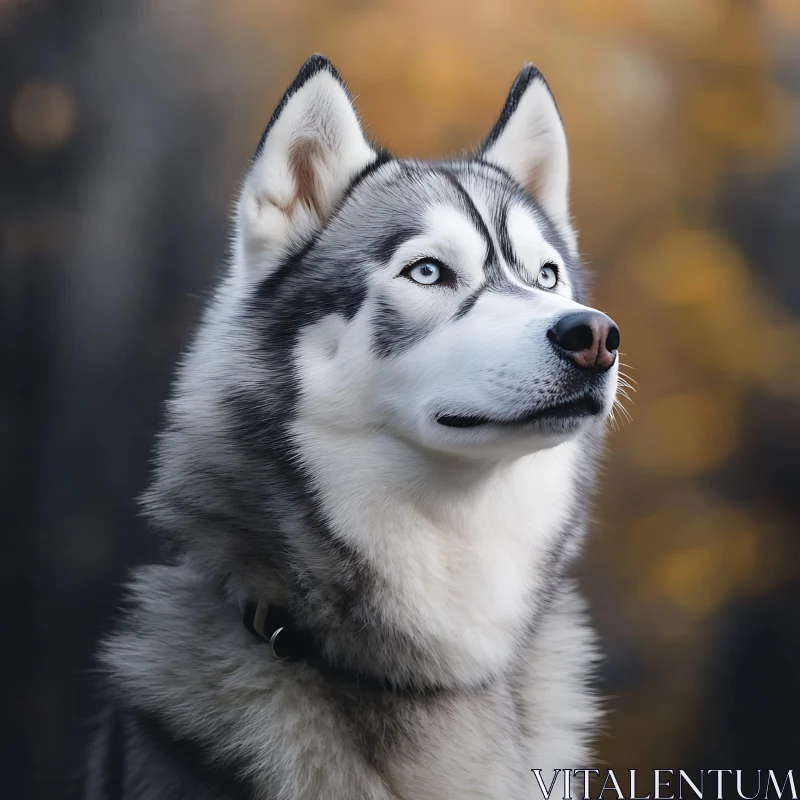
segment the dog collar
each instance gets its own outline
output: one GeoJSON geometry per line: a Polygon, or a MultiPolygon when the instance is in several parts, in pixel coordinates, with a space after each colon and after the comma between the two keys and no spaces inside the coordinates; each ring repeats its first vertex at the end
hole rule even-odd
{"type": "Polygon", "coordinates": [[[258,603],[250,602],[245,607],[242,620],[246,629],[263,642],[268,644],[271,656],[276,660],[307,663],[328,678],[355,684],[359,688],[367,688],[404,694],[424,694],[430,691],[440,692],[439,687],[426,689],[410,685],[399,685],[391,681],[338,666],[324,656],[311,633],[299,627],[289,611],[284,608],[263,602],[258,603]]]}
{"type": "Polygon", "coordinates": [[[252,633],[268,644],[272,657],[278,660],[288,660],[293,661],[308,660],[314,656],[317,650],[312,636],[306,631],[299,629],[288,610],[268,603],[248,603],[245,608],[243,619],[244,626],[252,633]]]}

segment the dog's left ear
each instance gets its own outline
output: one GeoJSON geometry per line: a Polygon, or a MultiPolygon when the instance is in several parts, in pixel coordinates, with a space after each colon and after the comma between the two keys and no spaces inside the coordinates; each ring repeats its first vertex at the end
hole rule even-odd
{"type": "Polygon", "coordinates": [[[323,227],[353,177],[376,158],[377,154],[366,139],[348,93],[338,73],[329,60],[318,54],[308,59],[278,105],[260,141],[238,203],[237,232],[238,261],[249,271],[262,277],[278,264],[283,256],[300,247],[323,227]]]}
{"type": "Polygon", "coordinates": [[[513,84],[499,119],[480,151],[483,158],[503,168],[531,194],[556,224],[569,226],[568,197],[569,174],[567,141],[562,121],[554,99],[544,78],[534,66],[529,64],[524,67],[513,84]]]}

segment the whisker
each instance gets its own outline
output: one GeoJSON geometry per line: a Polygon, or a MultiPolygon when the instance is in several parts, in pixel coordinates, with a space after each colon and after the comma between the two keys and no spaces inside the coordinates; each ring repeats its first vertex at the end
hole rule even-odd
{"type": "Polygon", "coordinates": [[[623,404],[615,397],[614,401],[612,405],[612,411],[619,410],[621,415],[623,415],[626,421],[631,423],[633,422],[633,418],[623,404]]]}
{"type": "Polygon", "coordinates": [[[634,421],[632,416],[625,407],[620,404],[620,408],[623,414],[629,423],[633,423],[633,421],[634,421]]]}

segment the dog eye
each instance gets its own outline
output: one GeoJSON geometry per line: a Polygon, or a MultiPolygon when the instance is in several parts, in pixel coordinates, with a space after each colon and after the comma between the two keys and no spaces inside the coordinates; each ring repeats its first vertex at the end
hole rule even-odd
{"type": "Polygon", "coordinates": [[[556,285],[558,281],[558,267],[553,263],[547,261],[541,268],[537,277],[537,282],[543,289],[553,289],[556,285]]]}
{"type": "Polygon", "coordinates": [[[404,269],[401,274],[414,282],[424,286],[437,285],[453,285],[455,282],[455,275],[448,268],[436,261],[431,259],[424,259],[409,266],[404,269]]]}

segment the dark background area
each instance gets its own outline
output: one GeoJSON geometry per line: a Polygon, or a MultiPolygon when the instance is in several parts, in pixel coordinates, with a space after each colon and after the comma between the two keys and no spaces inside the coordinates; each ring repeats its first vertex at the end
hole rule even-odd
{"type": "Polygon", "coordinates": [[[639,386],[610,440],[596,516],[599,522],[582,564],[582,578],[607,654],[603,677],[610,712],[599,745],[600,761],[619,770],[665,768],[800,768],[800,468],[800,322],[800,6],[796,0],[610,3],[450,0],[393,3],[153,2],[2,0],[0,6],[0,246],[3,371],[0,392],[3,630],[0,798],[64,797],[87,716],[94,641],[110,620],[128,567],[159,557],[157,543],[137,514],[136,499],[147,483],[149,455],[176,358],[189,336],[226,249],[228,212],[245,164],[282,90],[307,55],[318,49],[331,57],[348,80],[372,135],[401,155],[445,155],[476,144],[488,130],[519,67],[531,59],[546,73],[561,107],[571,144],[575,219],[596,281],[595,300],[622,326],[625,369],[639,386]]]}

